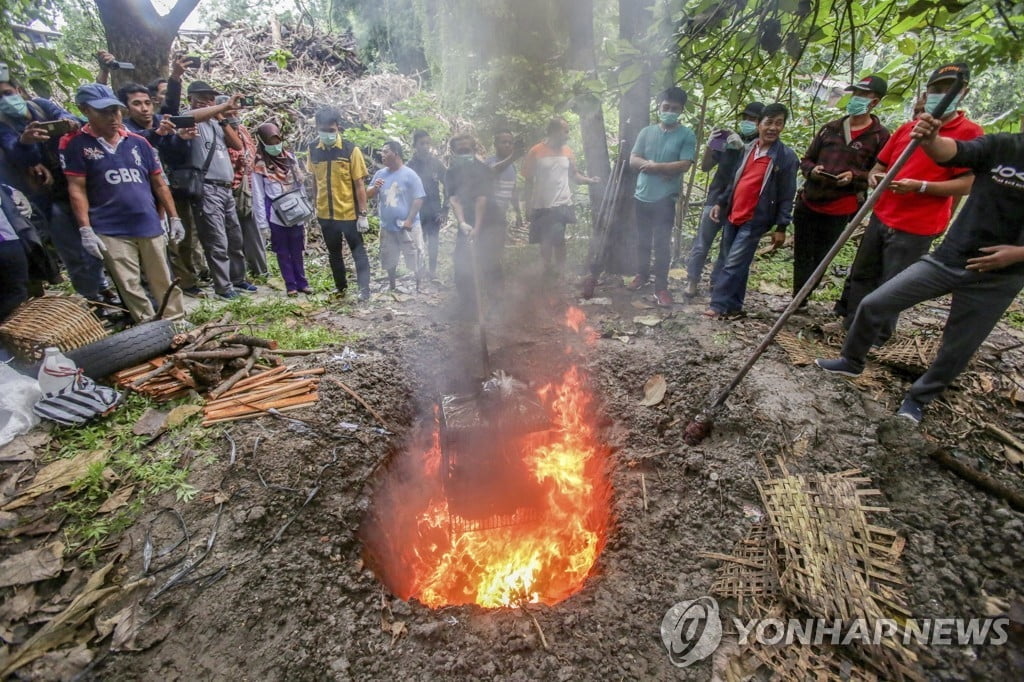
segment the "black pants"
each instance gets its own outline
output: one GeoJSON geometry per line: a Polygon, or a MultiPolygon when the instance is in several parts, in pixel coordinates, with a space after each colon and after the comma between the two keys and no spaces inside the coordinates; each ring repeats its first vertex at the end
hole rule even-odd
{"type": "Polygon", "coordinates": [[[637,255],[637,274],[643,282],[648,280],[652,274],[651,263],[652,248],[654,262],[653,271],[655,292],[668,289],[668,274],[671,258],[671,242],[675,216],[675,197],[667,197],[654,202],[635,201],[638,236],[637,255]]]}
{"type": "Polygon", "coordinates": [[[28,264],[23,245],[19,239],[0,242],[0,321],[5,320],[13,311],[19,305],[27,299],[28,264]]]}
{"type": "MultiPolygon", "coordinates": [[[[865,297],[914,263],[927,253],[935,236],[917,235],[895,229],[886,225],[873,215],[869,223],[844,286],[843,293],[835,308],[835,312],[844,317],[844,326],[848,330],[853,322],[858,306],[865,297]]],[[[875,343],[882,344],[890,338],[896,327],[898,312],[880,326],[880,331],[875,343]]]]}
{"type": "Polygon", "coordinates": [[[343,247],[343,240],[347,242],[352,253],[354,262],[358,285],[360,292],[368,292],[370,285],[370,265],[363,239],[363,235],[358,231],[355,220],[340,220],[318,219],[328,251],[330,265],[337,291],[344,291],[347,287],[347,273],[342,251],[343,247]]]}
{"type": "Polygon", "coordinates": [[[439,234],[442,224],[441,216],[437,215],[424,215],[421,211],[421,223],[428,262],[428,268],[429,272],[432,277],[436,275],[439,246],[439,234]]]}
{"type": "Polygon", "coordinates": [[[840,235],[852,216],[848,215],[829,215],[818,212],[808,207],[798,198],[793,214],[794,242],[793,290],[794,295],[803,287],[840,235]]]}

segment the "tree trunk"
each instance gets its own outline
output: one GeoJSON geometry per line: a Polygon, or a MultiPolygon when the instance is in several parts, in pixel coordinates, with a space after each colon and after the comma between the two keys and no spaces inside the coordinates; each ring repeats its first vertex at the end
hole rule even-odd
{"type": "MultiPolygon", "coordinates": [[[[589,192],[592,219],[596,213],[608,185],[610,166],[605,123],[600,99],[589,92],[573,98],[573,110],[579,116],[587,173],[602,178],[600,185],[589,185],[589,192]]],[[[594,0],[573,0],[565,5],[568,11],[569,43],[568,64],[569,68],[586,72],[589,78],[596,78],[597,67],[594,40],[594,0]]]]}
{"type": "Polygon", "coordinates": [[[105,31],[108,49],[120,61],[134,64],[134,71],[112,71],[112,87],[116,88],[128,82],[147,84],[153,79],[167,77],[171,46],[181,25],[198,4],[199,0],[179,0],[167,15],[160,16],[149,0],[95,0],[105,31]]]}
{"type": "MultiPolygon", "coordinates": [[[[605,267],[610,273],[627,274],[636,272],[636,230],[633,200],[637,174],[627,167],[618,191],[617,211],[611,222],[609,238],[621,248],[608,249],[609,257],[605,267]]],[[[645,59],[641,74],[622,96],[620,102],[619,136],[623,156],[628,156],[641,130],[651,122],[650,107],[652,67],[645,59]]],[[[619,38],[635,42],[642,36],[652,20],[651,7],[654,0],[619,0],[619,38]]]]}

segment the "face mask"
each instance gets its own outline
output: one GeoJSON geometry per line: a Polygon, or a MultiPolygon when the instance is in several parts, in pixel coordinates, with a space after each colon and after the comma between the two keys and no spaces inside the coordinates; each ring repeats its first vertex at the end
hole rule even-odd
{"type": "Polygon", "coordinates": [[[659,118],[660,122],[667,125],[673,125],[678,123],[680,117],[680,113],[670,112],[659,112],[659,118]]]}
{"type": "Polygon", "coordinates": [[[860,96],[852,96],[849,100],[846,106],[846,113],[852,116],[861,115],[867,113],[871,100],[872,99],[860,96]]]}
{"type": "MultiPolygon", "coordinates": [[[[944,97],[946,93],[928,93],[926,96],[925,111],[934,116],[940,102],[944,97]]],[[[944,113],[948,114],[956,111],[961,99],[961,95],[957,95],[951,103],[944,113]]]]}
{"type": "Polygon", "coordinates": [[[757,132],[757,124],[752,121],[745,120],[740,122],[738,126],[740,135],[748,138],[754,136],[757,132]]]}
{"type": "Polygon", "coordinates": [[[264,148],[268,155],[276,157],[282,154],[283,150],[283,143],[279,144],[273,145],[264,145],[264,148]]]}
{"type": "Polygon", "coordinates": [[[28,108],[27,104],[22,96],[17,94],[9,94],[0,98],[0,112],[6,115],[24,119],[28,119],[28,108]]]}
{"type": "Polygon", "coordinates": [[[338,137],[338,133],[334,132],[330,133],[319,132],[318,134],[319,136],[320,142],[326,146],[331,146],[336,144],[338,137]]]}
{"type": "Polygon", "coordinates": [[[467,154],[457,154],[455,155],[457,159],[463,162],[469,162],[475,160],[475,155],[471,153],[467,154]]]}

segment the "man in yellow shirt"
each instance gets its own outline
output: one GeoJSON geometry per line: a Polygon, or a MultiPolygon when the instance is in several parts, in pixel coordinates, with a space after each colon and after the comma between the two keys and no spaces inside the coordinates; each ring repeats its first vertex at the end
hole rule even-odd
{"type": "Polygon", "coordinates": [[[343,127],[340,113],[332,107],[318,110],[315,117],[319,138],[310,145],[309,167],[314,179],[314,200],[317,216],[328,252],[330,265],[338,293],[344,295],[347,289],[347,274],[342,252],[343,240],[347,242],[354,258],[360,300],[367,301],[370,296],[370,265],[362,236],[368,229],[366,188],[364,181],[368,174],[365,161],[359,148],[342,137],[343,127]]]}

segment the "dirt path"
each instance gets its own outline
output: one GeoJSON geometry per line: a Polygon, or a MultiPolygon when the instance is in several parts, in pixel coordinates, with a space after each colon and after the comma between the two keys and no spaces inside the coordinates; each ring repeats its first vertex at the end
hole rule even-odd
{"type": "MultiPolygon", "coordinates": [[[[670,315],[636,306],[643,300],[608,282],[596,294],[609,300],[582,307],[601,338],[580,360],[601,403],[603,438],[611,448],[614,527],[585,589],[556,606],[487,610],[465,605],[434,610],[390,597],[363,562],[358,532],[372,500],[378,469],[429,414],[434,395],[448,381],[452,358],[473,354],[472,327],[457,321],[447,294],[378,305],[330,323],[363,335],[350,366],[327,359],[328,376],[346,383],[382,416],[387,432],[341,388],[324,380],[319,408],[293,413],[304,422],[264,419],[231,427],[236,461],[230,463],[231,444],[222,439],[213,465],[196,467],[191,483],[203,492],[188,506],[168,498],[150,506],[121,540],[123,581],[140,572],[147,528],[157,549],[172,542],[179,530],[171,514],[157,515],[162,505],[180,510],[196,549],[217,529],[212,549],[186,582],[140,604],[145,623],[135,640],[140,652],[101,655],[86,675],[96,679],[217,679],[262,680],[499,678],[513,680],[560,679],[711,679],[710,659],[685,670],[672,666],[659,637],[659,624],[671,604],[708,594],[719,561],[699,558],[698,552],[727,553],[745,533],[761,503],[753,480],[765,476],[758,457],[786,456],[793,471],[864,470],[893,510],[877,519],[908,539],[904,559],[909,608],[919,618],[981,615],[988,596],[1007,598],[1024,591],[1018,547],[1024,539],[1024,518],[906,449],[898,450],[879,442],[875,429],[891,415],[903,387],[891,385],[878,402],[849,383],[826,378],[814,369],[793,367],[782,350],[774,346],[736,393],[711,438],[693,449],[682,444],[682,433],[691,415],[743,360],[771,321],[765,296],[751,295],[754,317],[728,324],[699,317],[700,305],[680,306],[670,315]],[[639,406],[644,384],[653,374],[664,374],[669,390],[660,406],[639,406]],[[633,320],[651,314],[664,319],[653,327],[633,320]]],[[[550,359],[562,345],[565,307],[575,303],[568,286],[550,287],[526,272],[522,291],[510,290],[499,323],[490,325],[494,363],[531,378],[551,371],[550,359]]],[[[1007,679],[1024,674],[1015,648],[1010,647],[932,648],[922,659],[929,679],[1007,679]]],[[[972,438],[953,444],[974,461],[982,450],[972,438]]],[[[989,466],[1019,486],[1020,474],[1002,472],[1008,465],[988,459],[989,466]]],[[[169,580],[174,568],[157,573],[153,590],[169,580]]],[[[813,316],[794,321],[793,328],[813,327],[813,316]]],[[[153,559],[156,568],[181,554],[153,559]]]]}

